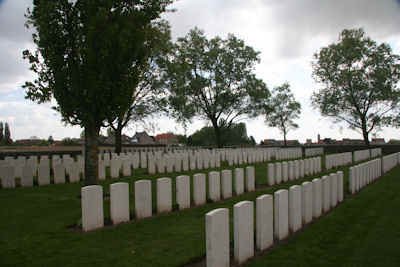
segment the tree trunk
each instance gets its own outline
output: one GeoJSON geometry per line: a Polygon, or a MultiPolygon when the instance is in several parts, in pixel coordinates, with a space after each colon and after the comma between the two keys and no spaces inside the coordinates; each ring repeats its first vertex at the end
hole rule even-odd
{"type": "Polygon", "coordinates": [[[216,143],[218,148],[222,148],[223,146],[221,138],[221,130],[219,126],[218,127],[218,122],[216,120],[212,120],[212,124],[213,126],[216,139],[216,143]]]}
{"type": "Polygon", "coordinates": [[[283,131],[284,139],[284,146],[286,147],[287,146],[287,142],[286,135],[286,133],[287,135],[286,130],[283,131]]]}
{"type": "Polygon", "coordinates": [[[122,126],[121,128],[119,124],[115,131],[115,154],[116,152],[118,154],[122,152],[122,126]]]}
{"type": "Polygon", "coordinates": [[[85,157],[85,177],[84,181],[85,185],[92,185],[97,184],[98,180],[98,151],[99,153],[98,144],[98,140],[100,127],[92,126],[85,126],[85,152],[84,150],[85,157]]]}
{"type": "Polygon", "coordinates": [[[364,117],[362,120],[362,130],[364,142],[367,147],[370,147],[369,136],[369,134],[367,130],[366,120],[364,117]]]}

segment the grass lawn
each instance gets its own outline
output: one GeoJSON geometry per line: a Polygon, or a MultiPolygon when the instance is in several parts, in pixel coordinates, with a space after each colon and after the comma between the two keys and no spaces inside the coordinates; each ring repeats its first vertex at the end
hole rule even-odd
{"type": "MultiPolygon", "coordinates": [[[[151,218],[116,226],[110,226],[94,232],[83,233],[67,227],[76,224],[81,215],[80,202],[80,184],[53,185],[41,187],[0,190],[0,266],[169,266],[179,266],[205,257],[204,214],[216,207],[230,207],[232,217],[232,206],[240,200],[253,200],[258,196],[265,193],[272,193],[279,188],[287,188],[291,185],[315,178],[311,177],[272,187],[266,187],[266,163],[256,165],[257,192],[248,193],[228,200],[169,214],[157,215],[151,218]]],[[[400,188],[400,181],[394,178],[400,171],[398,167],[390,175],[365,189],[353,199],[347,199],[345,203],[304,231],[292,238],[289,244],[276,246],[267,255],[252,262],[255,266],[266,266],[263,260],[268,261],[268,265],[279,264],[286,266],[298,263],[302,265],[325,265],[332,264],[343,266],[342,262],[354,264],[369,262],[362,261],[367,253],[371,257],[382,257],[383,261],[391,262],[396,259],[394,254],[395,246],[391,247],[400,237],[400,222],[396,222],[396,213],[400,205],[400,197],[395,197],[400,188]],[[351,249],[355,243],[358,249],[351,249]],[[374,255],[376,250],[381,255],[374,255]]],[[[143,175],[117,180],[128,181],[132,185],[134,180],[150,177],[143,175]]],[[[103,183],[105,192],[109,191],[108,185],[113,181],[108,180],[103,183]]],[[[105,216],[109,215],[109,202],[105,201],[105,216]]],[[[342,168],[346,179],[348,168],[342,168]]],[[[173,177],[177,175],[170,174],[164,176],[173,177]]],[[[133,215],[133,203],[131,209],[133,215]]]]}
{"type": "Polygon", "coordinates": [[[400,167],[397,167],[376,182],[366,187],[358,194],[354,196],[347,196],[346,200],[333,211],[309,226],[303,231],[291,237],[289,241],[276,246],[262,255],[251,260],[246,266],[386,266],[400,266],[400,255],[399,251],[400,235],[400,167]]]}

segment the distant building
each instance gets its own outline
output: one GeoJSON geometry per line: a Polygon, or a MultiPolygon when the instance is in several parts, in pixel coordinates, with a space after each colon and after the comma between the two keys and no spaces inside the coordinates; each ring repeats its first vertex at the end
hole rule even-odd
{"type": "Polygon", "coordinates": [[[384,139],[385,138],[372,138],[371,142],[370,143],[374,145],[381,145],[386,143],[384,139]]]}
{"type": "Polygon", "coordinates": [[[42,143],[46,140],[42,140],[40,139],[37,138],[33,139],[23,139],[17,140],[13,143],[16,145],[25,146],[34,146],[44,144],[42,143]]]}
{"type": "Polygon", "coordinates": [[[157,143],[167,145],[176,145],[180,142],[178,142],[178,138],[175,134],[171,133],[162,133],[164,134],[159,134],[155,136],[155,139],[157,143]]]}
{"type": "Polygon", "coordinates": [[[360,139],[353,139],[343,138],[341,142],[339,142],[340,144],[345,145],[363,145],[365,144],[364,140],[360,139]]]}
{"type": "Polygon", "coordinates": [[[133,136],[131,140],[133,144],[149,145],[156,144],[155,138],[147,134],[148,133],[144,131],[142,132],[136,132],[134,136],[133,136]]]}

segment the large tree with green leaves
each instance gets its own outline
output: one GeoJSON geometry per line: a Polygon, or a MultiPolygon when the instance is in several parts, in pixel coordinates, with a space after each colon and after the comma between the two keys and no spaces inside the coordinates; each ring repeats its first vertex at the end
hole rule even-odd
{"type": "MultiPolygon", "coordinates": [[[[233,123],[230,128],[221,127],[221,142],[224,146],[241,145],[255,145],[254,137],[250,136],[250,138],[247,134],[246,124],[242,122],[243,123],[233,123]]],[[[205,126],[191,135],[188,139],[190,140],[189,145],[198,146],[213,146],[217,145],[216,143],[215,132],[213,128],[209,126],[205,126]]]]}
{"type": "Polygon", "coordinates": [[[184,37],[178,39],[173,48],[165,67],[165,85],[168,89],[169,93],[168,101],[171,108],[171,114],[180,121],[187,121],[195,117],[201,118],[210,121],[215,132],[216,144],[220,147],[222,146],[221,129],[231,127],[234,122],[249,115],[257,115],[263,99],[269,96],[269,92],[263,81],[257,78],[254,73],[255,64],[259,62],[259,53],[232,34],[225,39],[218,37],[208,39],[202,31],[195,28],[184,37]]]}
{"type": "Polygon", "coordinates": [[[85,184],[97,184],[98,172],[98,139],[100,129],[106,121],[115,118],[129,108],[130,100],[134,89],[138,83],[138,74],[149,56],[148,42],[153,23],[173,0],[106,0],[102,1],[92,0],[78,0],[74,1],[62,0],[57,1],[49,0],[34,0],[32,10],[27,13],[27,25],[34,28],[33,40],[37,47],[35,51],[24,51],[24,58],[28,59],[31,65],[31,70],[37,74],[37,78],[25,83],[26,97],[39,103],[46,102],[54,98],[57,103],[56,109],[60,112],[65,122],[83,127],[85,134],[85,184]]]}
{"type": "Polygon", "coordinates": [[[142,122],[147,118],[153,114],[159,112],[162,101],[164,95],[161,80],[160,60],[166,56],[171,47],[170,32],[170,27],[167,21],[162,20],[160,21],[155,21],[149,31],[148,36],[148,41],[146,44],[149,55],[148,59],[142,64],[138,72],[138,83],[133,90],[128,109],[122,111],[115,119],[113,118],[109,120],[109,124],[114,133],[115,139],[115,152],[120,153],[122,149],[122,130],[131,122],[142,122]]]}
{"type": "Polygon", "coordinates": [[[296,119],[298,119],[301,112],[301,107],[300,103],[296,101],[290,89],[290,85],[287,83],[285,83],[280,86],[274,88],[271,98],[267,102],[264,109],[265,118],[268,126],[277,128],[283,133],[284,139],[284,145],[287,146],[287,134],[290,130],[298,128],[298,126],[295,122],[296,119]]]}
{"type": "Polygon", "coordinates": [[[312,95],[312,104],[325,116],[331,117],[337,122],[346,122],[350,128],[361,131],[366,145],[369,146],[369,134],[374,131],[378,131],[383,126],[389,125],[393,118],[393,112],[396,108],[400,95],[398,85],[400,74],[400,57],[392,53],[391,47],[387,43],[378,44],[364,33],[363,29],[347,29],[342,31],[337,42],[323,48],[314,55],[313,68],[313,78],[323,86],[312,95]]]}

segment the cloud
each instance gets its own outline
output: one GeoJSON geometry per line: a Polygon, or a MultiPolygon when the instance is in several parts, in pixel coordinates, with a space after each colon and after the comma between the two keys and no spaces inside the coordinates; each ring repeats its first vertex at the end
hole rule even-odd
{"type": "Polygon", "coordinates": [[[61,119],[59,115],[56,111],[52,110],[50,104],[38,105],[29,101],[15,101],[4,101],[0,102],[0,121],[9,122],[11,133],[13,139],[19,139],[28,138],[32,136],[37,136],[41,138],[46,138],[51,135],[58,140],[69,136],[79,136],[81,129],[76,126],[66,126],[61,123],[61,119]]]}

